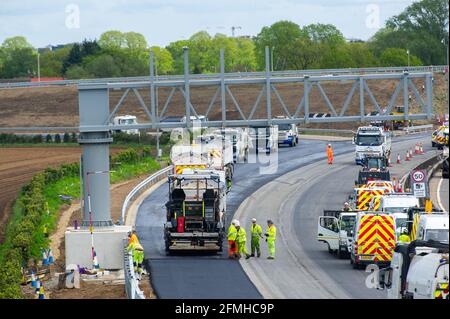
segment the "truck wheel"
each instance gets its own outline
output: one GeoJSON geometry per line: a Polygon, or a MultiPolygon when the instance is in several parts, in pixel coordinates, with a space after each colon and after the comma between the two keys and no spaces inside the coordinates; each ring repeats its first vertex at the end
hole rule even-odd
{"type": "Polygon", "coordinates": [[[328,252],[329,254],[333,254],[334,252],[335,251],[331,249],[329,245],[328,246],[328,252]]]}

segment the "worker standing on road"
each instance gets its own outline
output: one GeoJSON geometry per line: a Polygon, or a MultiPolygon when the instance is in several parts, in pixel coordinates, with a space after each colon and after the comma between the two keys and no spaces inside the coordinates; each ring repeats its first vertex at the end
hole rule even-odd
{"type": "Polygon", "coordinates": [[[399,236],[398,241],[401,242],[406,243],[410,243],[411,241],[410,237],[408,233],[408,230],[406,229],[404,229],[401,236],[399,236]]]}
{"type": "Polygon", "coordinates": [[[251,257],[254,257],[256,252],[258,259],[261,255],[260,250],[260,238],[263,238],[262,234],[262,230],[261,226],[256,223],[256,219],[254,217],[252,220],[251,230],[250,228],[251,236],[251,257]]]}
{"type": "Polygon", "coordinates": [[[271,219],[267,221],[268,227],[266,230],[265,237],[266,235],[266,241],[268,244],[268,248],[269,254],[268,259],[275,259],[275,248],[276,232],[276,228],[273,223],[271,219]]]}
{"type": "Polygon", "coordinates": [[[334,157],[333,155],[333,151],[331,145],[332,144],[328,144],[327,150],[328,164],[331,165],[333,164],[334,157]]]}
{"type": "Polygon", "coordinates": [[[244,228],[239,226],[241,225],[240,224],[238,220],[237,222],[236,220],[235,225],[237,232],[237,236],[236,240],[238,249],[238,257],[239,259],[242,255],[243,254],[245,255],[246,259],[249,259],[250,258],[250,254],[248,254],[246,247],[246,232],[244,228]]]}
{"type": "Polygon", "coordinates": [[[227,237],[229,246],[228,244],[229,259],[230,258],[235,258],[237,255],[237,247],[236,242],[237,234],[237,230],[235,226],[236,221],[237,220],[233,219],[228,230],[228,233],[227,237]]]}

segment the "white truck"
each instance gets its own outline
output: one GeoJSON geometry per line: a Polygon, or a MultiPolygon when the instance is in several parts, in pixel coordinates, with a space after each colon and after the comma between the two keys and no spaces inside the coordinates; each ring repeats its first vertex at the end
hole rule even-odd
{"type": "Polygon", "coordinates": [[[366,156],[383,156],[387,159],[390,155],[391,151],[391,137],[390,133],[385,131],[382,127],[370,126],[365,126],[363,127],[359,127],[353,139],[353,143],[355,146],[355,161],[357,165],[362,165],[363,161],[366,156]]]}
{"type": "Polygon", "coordinates": [[[357,215],[357,212],[353,212],[325,210],[324,215],[319,217],[318,221],[317,240],[327,244],[329,253],[337,253],[338,258],[342,259],[349,256],[351,252],[354,228],[357,215]]]}
{"type": "Polygon", "coordinates": [[[261,153],[259,152],[269,154],[278,152],[278,125],[271,125],[273,126],[261,127],[257,126],[253,126],[249,128],[250,133],[249,134],[249,144],[251,149],[254,149],[256,154],[261,153]]]}
{"type": "Polygon", "coordinates": [[[226,128],[222,129],[213,131],[213,134],[225,136],[225,138],[231,140],[233,147],[233,159],[234,163],[244,163],[248,160],[249,150],[249,133],[247,128],[226,128]]]}
{"type": "Polygon", "coordinates": [[[391,262],[389,267],[382,269],[376,273],[378,286],[377,289],[387,289],[388,298],[393,299],[449,299],[448,287],[449,283],[449,248],[448,243],[443,243],[432,241],[414,241],[409,244],[400,244],[396,246],[391,262]]]}
{"type": "MultiPolygon", "coordinates": [[[[128,115],[124,115],[126,116],[118,116],[114,117],[113,122],[114,125],[136,125],[138,124],[136,116],[128,115]]],[[[139,135],[140,133],[138,129],[122,129],[120,130],[115,130],[113,131],[119,133],[121,132],[132,135],[139,135]]]]}
{"type": "MultiPolygon", "coordinates": [[[[297,145],[299,141],[299,132],[297,127],[296,124],[278,124],[278,145],[288,145],[291,147],[293,147],[297,145]]],[[[284,116],[278,116],[275,118],[280,119],[288,119],[288,117],[284,116]]]]}
{"type": "Polygon", "coordinates": [[[407,209],[415,207],[419,207],[419,199],[412,194],[402,193],[388,193],[383,195],[378,198],[376,197],[372,198],[369,210],[378,211],[391,214],[395,216],[396,226],[396,232],[397,236],[400,236],[405,223],[408,219],[407,209]]]}

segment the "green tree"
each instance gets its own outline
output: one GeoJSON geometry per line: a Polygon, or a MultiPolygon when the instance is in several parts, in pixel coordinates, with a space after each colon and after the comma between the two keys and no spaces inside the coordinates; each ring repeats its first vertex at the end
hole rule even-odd
{"type": "Polygon", "coordinates": [[[94,59],[86,65],[86,70],[95,77],[117,77],[121,75],[120,69],[117,65],[113,57],[106,54],[104,54],[94,58],[94,59]]]}
{"type": "Polygon", "coordinates": [[[86,79],[94,77],[86,70],[81,66],[77,65],[73,65],[75,66],[72,66],[66,71],[65,76],[68,79],[86,79]]]}
{"type": "Polygon", "coordinates": [[[319,24],[311,24],[304,27],[303,30],[313,42],[318,43],[323,43],[335,46],[338,45],[345,45],[345,39],[341,31],[337,29],[334,25],[328,24],[323,24],[317,23],[319,24]]]}
{"type": "Polygon", "coordinates": [[[295,69],[295,55],[296,47],[298,44],[298,40],[307,36],[296,23],[288,21],[280,21],[273,24],[269,27],[263,27],[260,33],[255,37],[256,52],[256,56],[259,69],[265,69],[265,47],[268,46],[273,52],[274,60],[273,62],[275,70],[295,69]]]}
{"type": "Polygon", "coordinates": [[[72,66],[78,65],[81,64],[83,56],[82,57],[81,46],[77,43],[75,43],[71,48],[69,53],[63,64],[63,73],[67,73],[65,72],[72,66]]]}
{"type": "Polygon", "coordinates": [[[411,53],[419,57],[422,62],[428,65],[444,64],[446,61],[446,50],[448,43],[448,11],[449,9],[447,0],[423,0],[414,3],[406,8],[402,13],[389,19],[386,24],[386,27],[382,29],[374,35],[370,42],[371,47],[376,55],[380,56],[386,48],[402,48],[409,49],[411,53]]]}
{"type": "Polygon", "coordinates": [[[167,49],[156,46],[154,46],[150,48],[154,53],[154,58],[155,68],[157,68],[157,71],[158,75],[163,74],[168,74],[173,73],[174,69],[174,62],[171,53],[167,49]]]}
{"type": "Polygon", "coordinates": [[[197,74],[214,72],[214,62],[211,58],[212,44],[212,39],[210,35],[205,31],[200,31],[191,36],[189,40],[189,63],[192,73],[197,74]]]}
{"type": "Polygon", "coordinates": [[[61,143],[61,135],[59,134],[55,134],[55,138],[54,139],[55,143],[61,143]]]}
{"type": "Polygon", "coordinates": [[[235,67],[234,71],[244,72],[255,71],[257,67],[257,64],[255,52],[255,45],[253,40],[245,38],[236,38],[235,41],[236,41],[238,53],[236,58],[235,67]]]}
{"type": "Polygon", "coordinates": [[[1,46],[0,59],[0,77],[5,78],[25,77],[33,75],[37,69],[37,54],[31,45],[27,42],[26,38],[20,36],[5,39],[1,46]]]}
{"type": "Polygon", "coordinates": [[[123,35],[125,40],[125,46],[130,49],[137,50],[145,50],[148,46],[147,42],[145,38],[142,34],[134,32],[128,32],[123,35]]]}
{"type": "Polygon", "coordinates": [[[101,35],[99,40],[98,43],[102,49],[118,49],[123,48],[127,45],[126,44],[127,41],[125,36],[122,32],[114,30],[113,31],[109,31],[105,32],[101,35]]]}
{"type": "MultiPolygon", "coordinates": [[[[405,49],[395,48],[387,48],[382,52],[380,59],[382,66],[390,67],[399,66],[404,66],[408,65],[408,57],[405,49]]],[[[410,66],[418,66],[422,65],[421,60],[417,57],[413,55],[410,55],[410,66]]]]}
{"type": "Polygon", "coordinates": [[[184,62],[183,49],[184,47],[188,47],[190,43],[189,40],[181,40],[170,43],[166,48],[170,53],[172,55],[173,61],[174,73],[177,74],[183,74],[184,72],[184,62]]]}

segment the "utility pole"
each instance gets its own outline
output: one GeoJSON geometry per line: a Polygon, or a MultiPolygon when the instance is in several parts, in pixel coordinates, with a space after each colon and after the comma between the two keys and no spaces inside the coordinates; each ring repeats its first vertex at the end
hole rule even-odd
{"type": "Polygon", "coordinates": [[[37,58],[38,72],[38,82],[40,82],[40,77],[41,79],[40,72],[40,55],[38,50],[37,54],[37,58]]]}
{"type": "Polygon", "coordinates": [[[411,50],[407,49],[408,61],[408,67],[410,67],[410,51],[411,50]]]}
{"type": "Polygon", "coordinates": [[[271,54],[271,70],[273,73],[274,69],[274,51],[275,47],[272,47],[271,54]]]}

